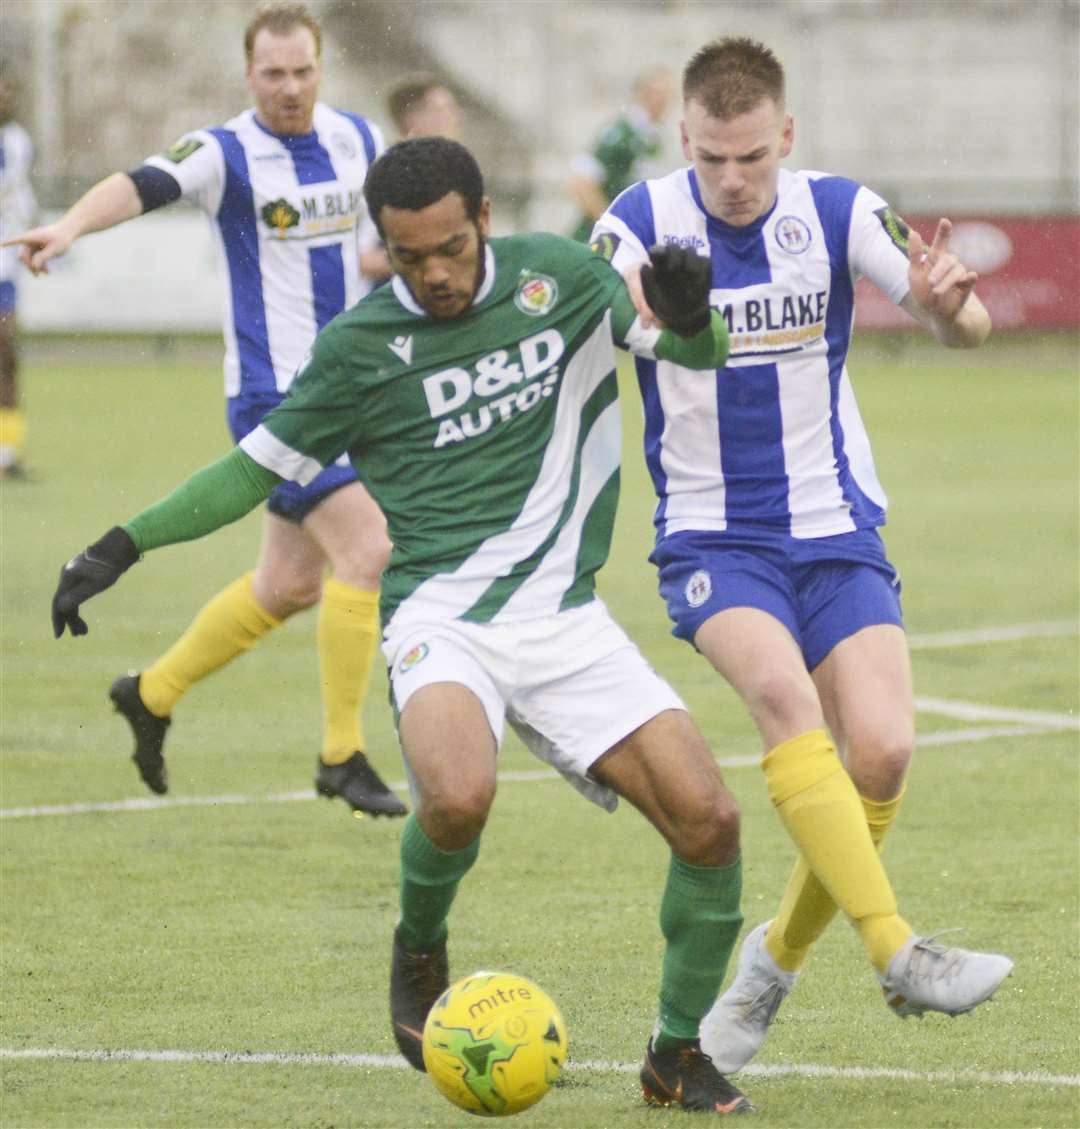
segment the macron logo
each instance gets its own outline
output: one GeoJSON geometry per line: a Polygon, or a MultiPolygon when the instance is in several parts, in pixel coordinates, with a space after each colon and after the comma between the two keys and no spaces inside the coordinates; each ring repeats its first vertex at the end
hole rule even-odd
{"type": "Polygon", "coordinates": [[[411,363],[412,355],[413,339],[411,335],[409,336],[399,336],[387,344],[387,347],[407,365],[411,363]]]}

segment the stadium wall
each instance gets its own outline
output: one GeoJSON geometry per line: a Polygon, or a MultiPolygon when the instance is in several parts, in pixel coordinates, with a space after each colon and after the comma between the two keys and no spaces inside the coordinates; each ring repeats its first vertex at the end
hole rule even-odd
{"type": "MultiPolygon", "coordinates": [[[[574,215],[565,188],[571,162],[623,102],[635,73],[661,63],[678,70],[692,49],[720,34],[752,35],[773,45],[787,65],[797,141],[790,165],[840,172],[870,184],[904,214],[1003,221],[1077,215],[1080,120],[1080,0],[953,0],[944,4],[886,0],[731,0],[722,3],[518,2],[408,4],[374,0],[313,0],[325,26],[326,101],[366,112],[391,134],[383,104],[392,77],[420,65],[444,70],[459,84],[468,113],[466,139],[485,167],[495,201],[497,229],[568,230],[574,215]]],[[[23,78],[23,114],[38,144],[37,187],[46,207],[63,208],[100,177],[162,150],[193,126],[225,120],[247,103],[240,36],[255,4],[168,0],[3,0],[0,16],[5,72],[23,78]]],[[[25,321],[29,328],[216,328],[220,284],[211,236],[198,215],[176,208],[78,245],[47,282],[23,283],[25,321]]],[[[671,116],[663,166],[682,164],[675,113],[671,116]]],[[[1055,262],[1075,245],[1072,234],[1042,244],[1055,262]]]]}
{"type": "MultiPolygon", "coordinates": [[[[20,285],[20,314],[24,327],[31,332],[69,333],[78,332],[184,333],[219,331],[225,298],[225,275],[207,218],[189,209],[176,209],[98,234],[76,244],[67,256],[52,263],[48,279],[25,278],[20,285]]],[[[1075,216],[1038,218],[955,216],[954,245],[958,253],[980,273],[978,292],[991,313],[996,329],[1080,329],[1080,221],[1075,216]]],[[[871,285],[862,281],[857,289],[856,324],[863,329],[893,330],[916,329],[915,323],[871,285]]],[[[933,235],[937,216],[913,216],[908,219],[928,241],[933,235]]]]}

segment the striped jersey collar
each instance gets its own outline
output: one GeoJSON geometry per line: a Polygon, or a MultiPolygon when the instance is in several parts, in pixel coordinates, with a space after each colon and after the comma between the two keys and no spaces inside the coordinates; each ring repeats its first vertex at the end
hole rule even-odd
{"type": "Polygon", "coordinates": [[[785,170],[781,170],[781,181],[777,187],[777,193],[768,209],[748,225],[738,226],[727,223],[709,212],[703,202],[694,168],[691,166],[686,169],[691,196],[698,208],[705,216],[710,226],[733,237],[757,235],[776,209],[782,190],[782,181],[785,170]]]}

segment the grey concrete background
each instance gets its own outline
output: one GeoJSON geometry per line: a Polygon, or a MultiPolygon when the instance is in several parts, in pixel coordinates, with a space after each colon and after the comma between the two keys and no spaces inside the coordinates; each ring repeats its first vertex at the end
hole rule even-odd
{"type": "MultiPolygon", "coordinates": [[[[634,74],[659,63],[677,71],[696,47],[721,34],[751,35],[770,44],[785,62],[798,137],[790,165],[838,172],[866,182],[907,212],[1076,212],[1080,90],[1080,0],[728,0],[724,2],[607,2],[315,0],[311,5],[324,23],[325,101],[371,116],[391,134],[384,102],[389,85],[402,71],[430,67],[447,73],[460,88],[468,113],[467,141],[481,160],[496,200],[500,226],[566,229],[574,211],[564,193],[569,164],[623,102],[634,74]]],[[[190,128],[223,121],[248,103],[243,80],[242,30],[256,5],[236,0],[4,0],[0,7],[0,59],[22,87],[22,119],[38,143],[37,185],[46,206],[64,207],[98,178],[118,168],[131,168],[190,128]]],[[[669,119],[670,164],[679,163],[676,108],[669,119]]]]}

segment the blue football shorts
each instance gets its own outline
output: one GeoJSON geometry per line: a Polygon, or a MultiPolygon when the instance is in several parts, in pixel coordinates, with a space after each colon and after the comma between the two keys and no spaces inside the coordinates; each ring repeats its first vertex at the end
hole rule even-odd
{"type": "Polygon", "coordinates": [[[812,671],[840,641],[871,625],[892,624],[903,627],[899,575],[886,557],[884,545],[876,529],[866,529],[829,537],[801,539],[780,533],[688,531],[672,534],[658,543],[650,559],[659,569],[659,587],[677,636],[691,643],[702,624],[714,614],[732,607],[752,607],[770,614],[784,624],[800,646],[808,670],[812,671]]]}
{"type": "MultiPolygon", "coordinates": [[[[299,525],[309,513],[333,492],[359,479],[355,470],[347,463],[337,463],[325,468],[306,487],[290,481],[283,482],[272,491],[267,502],[268,509],[277,516],[299,525]]],[[[237,443],[260,423],[264,416],[280,403],[282,399],[234,397],[227,400],[227,420],[234,439],[237,443]]]]}
{"type": "Polygon", "coordinates": [[[17,295],[15,282],[8,280],[2,280],[0,283],[0,316],[13,314],[16,309],[17,295]]]}

